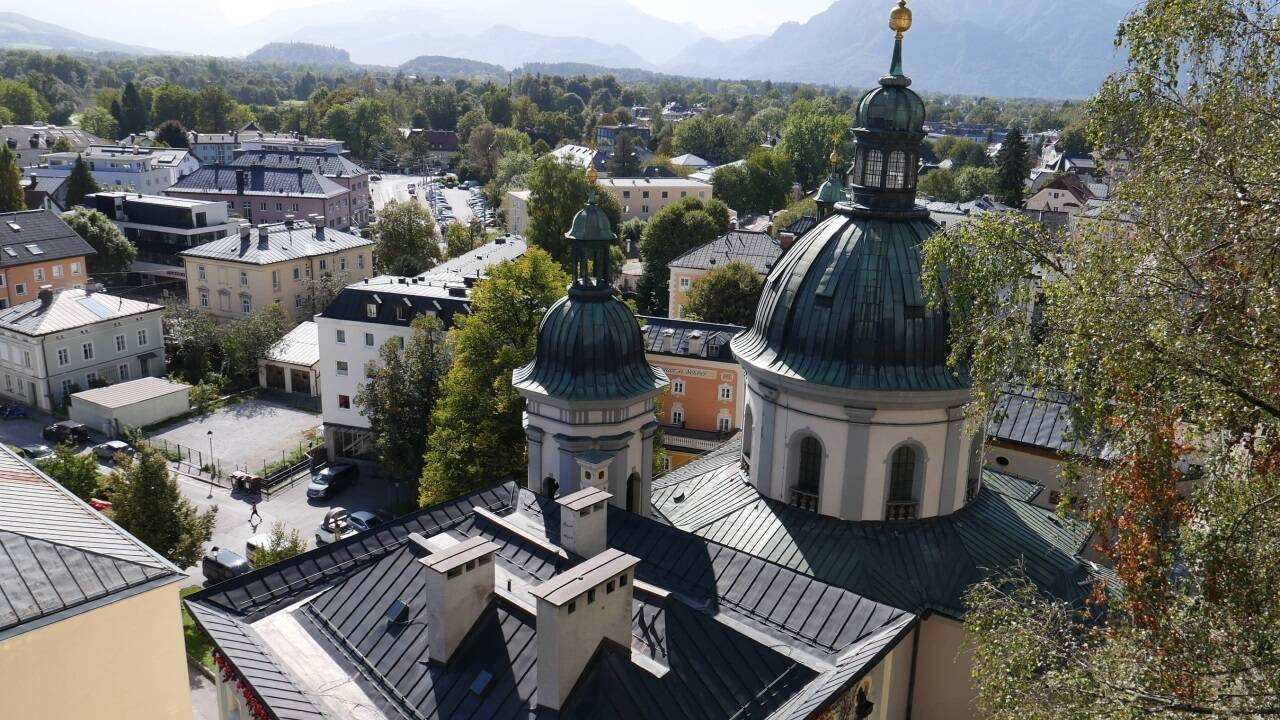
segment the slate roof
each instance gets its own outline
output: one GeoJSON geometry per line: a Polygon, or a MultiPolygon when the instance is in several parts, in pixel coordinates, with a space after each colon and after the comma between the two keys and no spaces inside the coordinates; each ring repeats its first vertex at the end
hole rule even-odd
{"type": "Polygon", "coordinates": [[[50,304],[46,307],[39,298],[0,311],[0,328],[32,336],[44,335],[126,317],[163,310],[162,306],[137,300],[100,293],[87,293],[82,289],[68,289],[54,290],[50,304]]]}
{"type": "Polygon", "coordinates": [[[1109,453],[1102,444],[1078,438],[1073,435],[1070,414],[1070,396],[1064,393],[1051,391],[1038,391],[1033,388],[1020,386],[1007,389],[996,399],[987,428],[988,436],[999,441],[1043,449],[1052,452],[1065,453],[1095,458],[1105,458],[1109,453]]]}
{"type": "Polygon", "coordinates": [[[342,177],[348,178],[368,174],[368,170],[343,155],[321,152],[288,152],[257,150],[237,150],[230,166],[237,167],[251,167],[258,166],[283,169],[304,169],[313,171],[327,178],[342,177]]]}
{"type": "Polygon", "coordinates": [[[21,150],[30,149],[30,141],[34,135],[40,148],[50,151],[59,138],[66,138],[75,149],[83,149],[95,144],[101,144],[103,140],[77,128],[63,127],[55,125],[41,124],[37,125],[8,125],[0,126],[0,142],[8,143],[13,148],[21,150]]]}
{"type": "Polygon", "coordinates": [[[165,194],[180,193],[220,194],[239,196],[236,172],[243,172],[245,177],[244,196],[316,197],[330,198],[349,192],[346,188],[308,169],[271,168],[260,166],[241,168],[230,165],[204,165],[178,181],[166,190],[165,194]]]}
{"type": "Polygon", "coordinates": [[[305,321],[300,323],[265,352],[265,359],[276,362],[307,367],[314,366],[319,360],[318,328],[314,321],[305,321]]]}
{"type": "Polygon", "coordinates": [[[647,353],[689,357],[689,336],[695,331],[702,332],[701,345],[698,357],[735,363],[729,348],[729,341],[745,328],[734,325],[710,323],[690,320],[638,315],[637,319],[642,323],[641,331],[643,335],[647,353]],[[667,329],[672,330],[671,351],[663,351],[663,335],[667,329]]]}
{"type": "Polygon", "coordinates": [[[374,241],[331,228],[324,228],[323,238],[317,237],[316,229],[310,222],[296,221],[291,226],[285,223],[268,224],[268,239],[264,247],[258,236],[263,225],[252,228],[250,237],[246,242],[238,232],[219,239],[179,252],[180,257],[203,258],[257,265],[267,265],[365,247],[372,249],[374,241]]]}
{"type": "MultiPolygon", "coordinates": [[[[95,250],[55,213],[48,210],[39,209],[15,212],[0,213],[0,268],[7,268],[39,262],[96,254],[95,250]]],[[[40,183],[46,182],[48,178],[40,178],[40,183]]],[[[46,189],[54,190],[52,185],[46,189]]]]}
{"type": "Polygon", "coordinates": [[[990,572],[1020,565],[1042,590],[1067,601],[1081,602],[1090,591],[1089,582],[1102,572],[1080,556],[1090,535],[1088,527],[1027,503],[1029,482],[985,470],[983,487],[963,509],[945,516],[901,522],[852,522],[821,516],[763,497],[748,482],[740,467],[740,437],[711,453],[654,481],[653,506],[665,521],[713,542],[721,543],[881,602],[920,613],[931,611],[959,619],[964,615],[963,592],[990,572]]]}
{"type": "Polygon", "coordinates": [[[185,577],[181,571],[5,447],[0,447],[0,640],[185,577]]]}
{"type": "Polygon", "coordinates": [[[408,327],[416,313],[430,312],[440,319],[445,329],[451,328],[456,314],[469,312],[470,294],[463,284],[393,276],[379,276],[347,286],[340,291],[320,315],[320,317],[358,322],[408,327]],[[371,303],[377,306],[376,315],[369,318],[367,306],[371,303]],[[396,312],[399,305],[407,308],[402,317],[396,312]]]}
{"type": "Polygon", "coordinates": [[[709,270],[732,261],[744,262],[763,275],[770,272],[782,254],[782,250],[778,240],[764,232],[732,230],[724,235],[679,256],[669,263],[669,267],[709,270]]]}
{"type": "Polygon", "coordinates": [[[559,537],[558,505],[509,483],[410,514],[383,527],[231,580],[187,598],[193,615],[244,678],[276,710],[277,703],[289,703],[292,718],[318,717],[322,699],[286,671],[287,662],[253,632],[253,624],[286,610],[388,717],[581,718],[801,717],[851,686],[916,625],[916,616],[628,512],[608,508],[608,545],[637,557],[631,648],[602,643],[558,714],[536,707],[536,620],[524,600],[527,589],[579,563],[554,551],[559,537]],[[425,546],[407,540],[410,531],[429,537],[443,532],[454,540],[480,536],[497,544],[496,568],[517,580],[514,591],[499,590],[447,665],[428,666],[423,598],[425,546]],[[398,632],[386,632],[385,611],[398,599],[410,606],[410,621],[398,632]],[[477,694],[470,686],[482,670],[493,674],[486,690],[477,694]],[[667,671],[660,677],[630,657],[634,654],[667,671]],[[499,521],[472,510],[477,506],[496,514],[499,521]],[[300,695],[312,708],[296,706],[300,695]]]}

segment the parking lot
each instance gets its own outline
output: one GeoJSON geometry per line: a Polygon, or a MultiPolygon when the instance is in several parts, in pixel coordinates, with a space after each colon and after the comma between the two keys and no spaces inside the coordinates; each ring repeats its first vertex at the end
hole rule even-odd
{"type": "Polygon", "coordinates": [[[283,456],[316,435],[321,421],[319,414],[257,399],[248,399],[200,417],[188,419],[151,433],[149,438],[178,444],[195,451],[207,454],[210,446],[208,432],[212,430],[213,454],[219,461],[224,473],[235,469],[260,470],[264,464],[280,460],[283,456]]]}

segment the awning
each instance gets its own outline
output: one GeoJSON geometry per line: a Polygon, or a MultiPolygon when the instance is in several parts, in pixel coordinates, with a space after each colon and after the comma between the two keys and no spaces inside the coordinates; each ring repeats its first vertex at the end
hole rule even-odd
{"type": "Polygon", "coordinates": [[[174,279],[186,280],[185,268],[155,263],[135,260],[130,266],[129,271],[138,274],[158,276],[174,279]]]}

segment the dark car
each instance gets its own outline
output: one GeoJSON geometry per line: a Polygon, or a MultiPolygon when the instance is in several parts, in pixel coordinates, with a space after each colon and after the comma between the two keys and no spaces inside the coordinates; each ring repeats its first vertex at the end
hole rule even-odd
{"type": "Polygon", "coordinates": [[[227,549],[214,546],[203,557],[201,566],[205,579],[205,586],[212,585],[249,572],[253,569],[250,563],[244,556],[227,549]]]}
{"type": "Polygon", "coordinates": [[[312,498],[328,498],[337,492],[354,484],[359,476],[359,467],[354,464],[340,464],[326,467],[313,477],[307,488],[307,497],[312,498]]]}
{"type": "Polygon", "coordinates": [[[89,430],[84,424],[68,420],[59,422],[44,428],[42,435],[44,439],[53,441],[59,444],[69,441],[79,444],[89,442],[89,430]]]}
{"type": "Polygon", "coordinates": [[[37,460],[50,455],[54,452],[52,448],[46,445],[28,445],[17,448],[16,451],[19,456],[31,460],[37,460]]]}
{"type": "Polygon", "coordinates": [[[365,532],[377,527],[387,520],[381,514],[368,511],[353,511],[348,514],[347,520],[348,526],[358,532],[365,532]]]}

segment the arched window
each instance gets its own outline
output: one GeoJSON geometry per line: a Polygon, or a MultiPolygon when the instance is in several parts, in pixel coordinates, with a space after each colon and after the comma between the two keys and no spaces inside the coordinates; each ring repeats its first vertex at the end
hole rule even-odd
{"type": "Polygon", "coordinates": [[[637,511],[640,505],[641,500],[640,496],[641,484],[641,480],[640,476],[637,472],[633,472],[627,479],[626,492],[626,509],[633,512],[637,511]]]}
{"type": "Polygon", "coordinates": [[[890,153],[887,171],[887,178],[886,187],[890,189],[901,189],[905,187],[906,164],[905,152],[897,150],[890,153]]]}
{"type": "Polygon", "coordinates": [[[819,497],[823,458],[823,450],[820,441],[812,435],[805,435],[793,449],[796,458],[794,482],[791,491],[791,505],[814,512],[819,510],[819,497]]]}
{"type": "Polygon", "coordinates": [[[891,459],[890,470],[889,494],[885,519],[892,520],[913,519],[916,515],[918,500],[916,496],[916,477],[917,455],[915,449],[909,446],[901,446],[894,451],[891,459]]]}
{"type": "Polygon", "coordinates": [[[881,187],[882,183],[882,176],[884,160],[882,152],[877,149],[873,149],[868,152],[864,169],[863,180],[862,184],[867,187],[881,187]]]}

